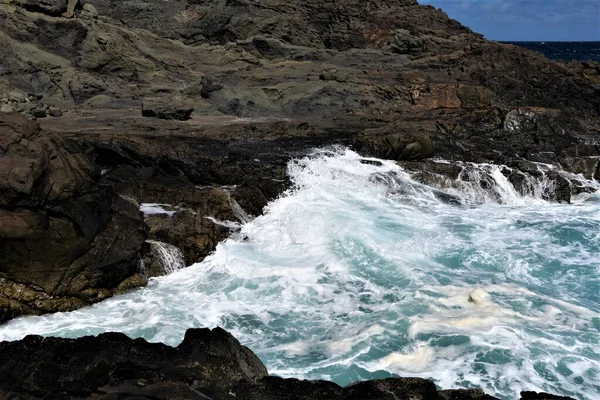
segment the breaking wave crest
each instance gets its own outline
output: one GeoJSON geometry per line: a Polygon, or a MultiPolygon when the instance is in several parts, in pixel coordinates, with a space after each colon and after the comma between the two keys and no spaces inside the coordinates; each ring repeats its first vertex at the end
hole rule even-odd
{"type": "MultiPolygon", "coordinates": [[[[0,327],[0,340],[18,339],[29,333],[70,337],[113,331],[171,344],[180,343],[186,328],[221,325],[259,355],[273,375],[331,379],[343,385],[358,380],[399,375],[431,378],[443,388],[476,386],[503,398],[514,398],[520,390],[544,391],[592,400],[600,395],[600,202],[596,193],[580,197],[575,204],[558,204],[542,200],[551,182],[543,179],[532,180],[526,193],[516,189],[497,166],[471,164],[463,169],[469,176],[437,189],[419,183],[394,162],[362,157],[347,149],[328,149],[290,163],[288,171],[294,186],[266,208],[264,215],[247,222],[202,262],[154,280],[145,288],[74,312],[18,319],[0,327]]],[[[596,183],[573,176],[593,189],[596,183]]]]}

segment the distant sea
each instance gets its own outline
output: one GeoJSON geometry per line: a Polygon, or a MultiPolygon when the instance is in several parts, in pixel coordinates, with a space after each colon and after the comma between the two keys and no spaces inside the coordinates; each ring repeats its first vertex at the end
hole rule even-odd
{"type": "Polygon", "coordinates": [[[519,46],[542,53],[547,57],[554,60],[559,60],[572,61],[570,60],[583,61],[592,60],[600,62],[600,41],[590,42],[530,42],[524,41],[522,42],[502,42],[519,46]]]}

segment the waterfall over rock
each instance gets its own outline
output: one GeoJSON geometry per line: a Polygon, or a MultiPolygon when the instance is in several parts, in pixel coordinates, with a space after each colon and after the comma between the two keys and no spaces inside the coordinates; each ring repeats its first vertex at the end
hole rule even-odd
{"type": "Polygon", "coordinates": [[[185,267],[185,264],[183,252],[177,247],[168,243],[152,240],[147,241],[151,246],[152,255],[161,263],[164,275],[168,275],[185,267]]]}

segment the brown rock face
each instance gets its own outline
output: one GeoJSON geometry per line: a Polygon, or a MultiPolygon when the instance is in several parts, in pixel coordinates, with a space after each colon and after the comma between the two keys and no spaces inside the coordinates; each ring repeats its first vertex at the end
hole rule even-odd
{"type": "Polygon", "coordinates": [[[133,274],[146,233],[137,206],[115,194],[110,188],[99,186],[97,181],[99,177],[91,158],[82,147],[62,137],[41,132],[38,124],[15,114],[0,114],[0,285],[5,289],[0,292],[0,321],[24,314],[73,309],[102,299],[123,280],[133,274]]]}

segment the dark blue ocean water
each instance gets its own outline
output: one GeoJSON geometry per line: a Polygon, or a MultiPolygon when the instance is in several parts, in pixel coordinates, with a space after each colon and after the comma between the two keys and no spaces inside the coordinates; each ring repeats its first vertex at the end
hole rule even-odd
{"type": "Polygon", "coordinates": [[[600,62],[600,42],[597,41],[593,42],[530,42],[525,41],[521,42],[502,42],[519,46],[542,53],[547,57],[554,60],[559,60],[572,61],[570,60],[583,61],[592,60],[600,62]]]}

